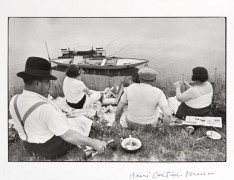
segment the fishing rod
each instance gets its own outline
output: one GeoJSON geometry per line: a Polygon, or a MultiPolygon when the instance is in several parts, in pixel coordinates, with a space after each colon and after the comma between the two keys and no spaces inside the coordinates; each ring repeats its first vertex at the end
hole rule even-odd
{"type": "Polygon", "coordinates": [[[51,62],[48,49],[46,41],[45,43],[46,47],[48,56],[49,61],[51,62]]]}
{"type": "Polygon", "coordinates": [[[127,48],[130,44],[128,44],[116,52],[112,54],[112,56],[127,48]]]}

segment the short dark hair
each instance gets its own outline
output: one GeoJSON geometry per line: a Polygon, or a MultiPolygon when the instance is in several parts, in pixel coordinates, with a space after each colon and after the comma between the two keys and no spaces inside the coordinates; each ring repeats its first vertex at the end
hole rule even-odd
{"type": "Polygon", "coordinates": [[[30,79],[32,78],[28,79],[30,78],[22,78],[24,82],[25,85],[31,86],[35,80],[36,79],[30,79]]]}
{"type": "Polygon", "coordinates": [[[196,81],[204,82],[208,80],[208,78],[209,78],[207,69],[203,67],[197,67],[192,70],[193,74],[192,76],[192,80],[194,81],[198,80],[196,81]]]}
{"type": "Polygon", "coordinates": [[[140,83],[139,76],[138,72],[137,74],[133,75],[132,77],[132,81],[135,83],[140,83]]]}
{"type": "Polygon", "coordinates": [[[66,71],[66,76],[67,76],[71,78],[75,78],[79,76],[80,74],[78,65],[73,64],[69,66],[66,71]]]}
{"type": "Polygon", "coordinates": [[[33,78],[22,78],[24,82],[25,85],[31,86],[33,83],[33,82],[37,80],[38,81],[42,82],[44,80],[40,80],[33,78]]]}

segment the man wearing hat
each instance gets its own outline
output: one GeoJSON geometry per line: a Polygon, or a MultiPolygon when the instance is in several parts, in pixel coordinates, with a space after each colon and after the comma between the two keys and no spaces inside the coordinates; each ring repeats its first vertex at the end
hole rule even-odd
{"type": "Polygon", "coordinates": [[[104,152],[107,143],[87,137],[89,135],[74,130],[69,125],[68,120],[60,110],[51,102],[47,99],[50,87],[50,80],[56,80],[57,78],[51,74],[51,64],[45,59],[38,57],[29,57],[26,63],[24,72],[20,72],[16,75],[24,80],[24,89],[22,94],[16,95],[10,100],[10,112],[16,128],[23,143],[25,150],[29,153],[43,158],[50,159],[58,158],[66,154],[71,149],[77,146],[74,145],[83,145],[90,146],[97,150],[100,153],[104,152]]]}
{"type": "Polygon", "coordinates": [[[156,125],[158,121],[158,117],[159,113],[157,107],[159,106],[164,114],[163,121],[165,129],[167,130],[170,121],[171,115],[171,111],[168,104],[165,94],[159,88],[155,87],[155,83],[157,75],[156,71],[150,68],[143,68],[138,71],[139,79],[140,83],[134,83],[127,87],[122,96],[117,108],[115,117],[115,121],[119,123],[123,110],[124,106],[127,105],[126,121],[130,129],[133,129],[137,127],[143,127],[149,124],[156,125]]]}

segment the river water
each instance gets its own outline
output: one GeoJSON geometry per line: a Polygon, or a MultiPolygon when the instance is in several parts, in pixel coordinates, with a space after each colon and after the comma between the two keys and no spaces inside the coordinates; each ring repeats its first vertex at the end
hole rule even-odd
{"type": "MultiPolygon", "coordinates": [[[[183,77],[191,77],[191,72],[194,67],[199,66],[207,67],[210,75],[214,74],[215,70],[225,76],[225,18],[9,18],[9,51],[8,70],[9,88],[23,85],[23,81],[15,75],[18,72],[23,71],[26,60],[29,56],[35,56],[48,58],[45,42],[46,41],[48,45],[48,51],[51,58],[55,58],[61,55],[60,48],[69,48],[77,50],[89,50],[92,48],[103,47],[106,51],[107,55],[111,56],[146,59],[150,60],[149,66],[159,72],[158,78],[164,79],[169,78],[174,81],[181,79],[183,77]]],[[[64,73],[53,71],[56,76],[63,77],[64,73]]]]}

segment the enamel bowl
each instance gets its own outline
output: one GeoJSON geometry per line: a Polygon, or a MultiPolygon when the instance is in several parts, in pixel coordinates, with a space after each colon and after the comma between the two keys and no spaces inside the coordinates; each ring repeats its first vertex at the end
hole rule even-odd
{"type": "Polygon", "coordinates": [[[140,140],[136,138],[124,138],[126,139],[122,139],[121,146],[124,150],[125,151],[129,153],[136,153],[142,146],[142,144],[140,140]]]}

